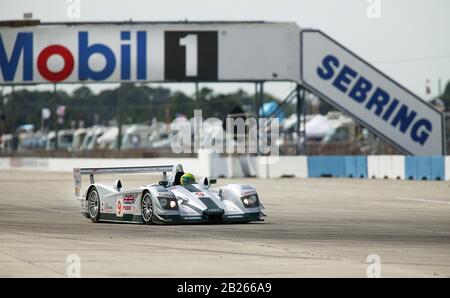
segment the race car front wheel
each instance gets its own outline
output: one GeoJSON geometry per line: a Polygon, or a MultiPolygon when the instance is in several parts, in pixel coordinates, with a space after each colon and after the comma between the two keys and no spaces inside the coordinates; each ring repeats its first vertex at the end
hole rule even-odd
{"type": "Polygon", "coordinates": [[[90,217],[93,222],[98,222],[99,217],[100,213],[100,203],[99,196],[97,190],[94,188],[89,192],[88,197],[88,212],[90,217]]]}
{"type": "Polygon", "coordinates": [[[141,207],[142,213],[142,217],[145,224],[152,224],[153,214],[154,211],[152,198],[150,194],[151,193],[146,192],[148,193],[144,193],[142,200],[141,207]]]}

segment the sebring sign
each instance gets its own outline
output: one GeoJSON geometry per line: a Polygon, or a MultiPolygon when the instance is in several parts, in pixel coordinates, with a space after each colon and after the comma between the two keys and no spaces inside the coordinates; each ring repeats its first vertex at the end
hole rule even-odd
{"type": "Polygon", "coordinates": [[[301,78],[307,88],[340,109],[350,114],[362,124],[369,128],[381,137],[390,142],[406,153],[416,155],[443,155],[445,151],[443,123],[443,115],[423,101],[379,71],[320,31],[314,30],[302,30],[301,35],[301,78]]]}

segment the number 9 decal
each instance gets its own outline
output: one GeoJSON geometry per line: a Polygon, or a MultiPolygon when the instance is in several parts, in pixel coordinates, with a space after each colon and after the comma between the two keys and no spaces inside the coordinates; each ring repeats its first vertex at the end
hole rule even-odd
{"type": "Polygon", "coordinates": [[[123,217],[123,199],[121,198],[116,200],[116,216],[119,217],[123,217]]]}

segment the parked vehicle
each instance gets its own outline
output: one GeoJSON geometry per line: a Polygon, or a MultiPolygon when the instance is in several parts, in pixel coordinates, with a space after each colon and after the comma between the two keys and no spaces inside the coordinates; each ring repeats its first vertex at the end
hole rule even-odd
{"type": "Polygon", "coordinates": [[[102,126],[97,125],[88,129],[84,138],[82,144],[80,148],[82,151],[89,150],[97,149],[97,139],[103,135],[106,131],[108,129],[104,126],[102,126]]]}
{"type": "Polygon", "coordinates": [[[80,151],[83,143],[83,141],[87,133],[88,129],[84,128],[80,128],[74,131],[72,146],[71,149],[73,151],[80,151]]]}
{"type": "Polygon", "coordinates": [[[52,131],[47,134],[46,144],[45,149],[48,150],[70,150],[72,147],[73,138],[74,134],[74,130],[72,129],[63,129],[65,130],[60,130],[58,131],[57,140],[57,148],[56,145],[56,132],[52,131]]]}

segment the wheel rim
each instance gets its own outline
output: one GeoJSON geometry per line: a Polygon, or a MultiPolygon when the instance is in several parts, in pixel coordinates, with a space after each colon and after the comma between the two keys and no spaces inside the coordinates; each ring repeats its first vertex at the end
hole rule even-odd
{"type": "Polygon", "coordinates": [[[147,222],[151,220],[153,212],[153,209],[151,197],[147,194],[148,195],[145,195],[142,201],[142,213],[143,219],[147,222]]]}
{"type": "Polygon", "coordinates": [[[96,191],[92,191],[89,196],[89,213],[91,217],[92,218],[96,218],[97,214],[98,216],[99,206],[99,201],[98,194],[96,191]]]}

